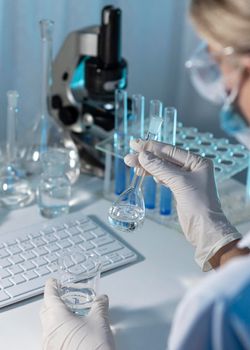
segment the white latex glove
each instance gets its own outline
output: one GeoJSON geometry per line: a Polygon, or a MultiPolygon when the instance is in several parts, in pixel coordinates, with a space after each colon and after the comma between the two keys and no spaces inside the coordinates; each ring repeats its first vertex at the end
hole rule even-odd
{"type": "Polygon", "coordinates": [[[46,284],[44,294],[44,304],[41,310],[40,314],[43,330],[43,350],[115,350],[114,339],[110,327],[108,317],[108,297],[104,295],[97,297],[88,315],[84,317],[80,317],[72,313],[64,304],[61,300],[58,294],[57,281],[53,279],[49,279],[46,284]]]}
{"type": "Polygon", "coordinates": [[[140,154],[130,154],[125,157],[125,163],[131,167],[142,167],[159,182],[170,188],[174,195],[180,224],[187,239],[196,247],[195,258],[198,264],[202,267],[203,271],[208,271],[211,267],[209,261],[219,249],[230,242],[242,238],[241,234],[232,226],[223,213],[218,196],[215,182],[213,165],[212,161],[176,147],[155,141],[149,141],[145,144],[144,140],[132,140],[130,144],[131,148],[140,154]]]}

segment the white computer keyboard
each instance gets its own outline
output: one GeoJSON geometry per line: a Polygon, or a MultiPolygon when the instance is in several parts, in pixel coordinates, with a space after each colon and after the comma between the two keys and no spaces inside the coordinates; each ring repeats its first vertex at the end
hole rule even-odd
{"type": "Polygon", "coordinates": [[[31,297],[42,293],[43,291],[45,282],[49,276],[56,274],[58,257],[69,250],[72,251],[76,250],[96,254],[103,260],[102,271],[107,271],[115,268],[135,261],[138,257],[136,253],[116,237],[108,232],[90,218],[80,212],[49,221],[49,224],[41,224],[33,226],[10,233],[8,236],[0,237],[0,308],[31,297]]]}

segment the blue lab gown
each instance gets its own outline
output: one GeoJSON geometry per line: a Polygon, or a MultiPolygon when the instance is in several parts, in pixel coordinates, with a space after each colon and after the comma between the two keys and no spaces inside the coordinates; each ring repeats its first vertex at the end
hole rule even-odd
{"type": "MultiPolygon", "coordinates": [[[[238,257],[233,259],[218,270],[210,272],[194,287],[190,290],[179,306],[175,315],[169,340],[168,350],[245,350],[250,349],[250,255],[238,257]]],[[[246,238],[250,241],[250,233],[246,238]]]]}

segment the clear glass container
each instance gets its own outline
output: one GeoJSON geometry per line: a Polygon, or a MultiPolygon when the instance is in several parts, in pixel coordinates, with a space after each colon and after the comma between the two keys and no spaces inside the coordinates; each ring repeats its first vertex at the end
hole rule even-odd
{"type": "Polygon", "coordinates": [[[52,79],[52,55],[54,22],[48,19],[40,20],[40,26],[42,50],[42,75],[41,98],[41,103],[39,117],[36,122],[23,157],[24,166],[28,175],[36,175],[41,173],[42,164],[41,163],[41,154],[51,148],[56,148],[67,149],[71,160],[70,174],[69,176],[71,183],[75,182],[79,176],[80,172],[80,165],[78,153],[76,146],[73,141],[68,130],[65,129],[60,121],[53,118],[50,114],[51,91],[52,79]]]}
{"type": "Polygon", "coordinates": [[[6,132],[7,136],[6,141],[6,147],[3,164],[1,165],[0,172],[0,205],[6,208],[11,209],[16,209],[28,205],[32,202],[34,198],[34,194],[31,189],[29,182],[25,178],[21,176],[21,172],[19,168],[19,164],[17,162],[16,131],[16,124],[18,111],[17,107],[18,103],[19,95],[16,91],[8,91],[7,94],[8,101],[7,120],[7,128],[6,132]]]}
{"type": "Polygon", "coordinates": [[[37,192],[37,201],[40,211],[41,215],[47,218],[52,218],[68,213],[70,208],[69,204],[71,196],[71,184],[66,172],[69,165],[70,160],[68,154],[59,149],[51,149],[41,155],[41,159],[42,167],[43,171],[38,185],[37,192]]]}
{"type": "Polygon", "coordinates": [[[75,250],[64,254],[64,255],[58,259],[59,280],[58,283],[59,294],[62,300],[71,311],[79,316],[83,316],[87,315],[98,292],[99,283],[102,264],[100,260],[96,255],[85,253],[79,250],[75,250]]]}

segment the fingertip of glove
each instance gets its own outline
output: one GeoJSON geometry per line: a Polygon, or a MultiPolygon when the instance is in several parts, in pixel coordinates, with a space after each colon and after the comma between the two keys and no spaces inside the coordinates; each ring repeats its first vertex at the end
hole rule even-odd
{"type": "Polygon", "coordinates": [[[130,140],[130,147],[134,150],[138,152],[140,152],[143,148],[145,144],[145,141],[141,139],[137,138],[139,139],[134,139],[130,140]]]}
{"type": "Polygon", "coordinates": [[[125,162],[127,166],[133,167],[135,162],[135,155],[131,154],[127,154],[124,158],[124,162],[125,162]]]}

